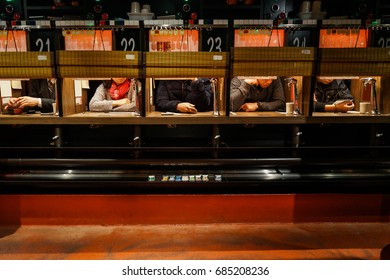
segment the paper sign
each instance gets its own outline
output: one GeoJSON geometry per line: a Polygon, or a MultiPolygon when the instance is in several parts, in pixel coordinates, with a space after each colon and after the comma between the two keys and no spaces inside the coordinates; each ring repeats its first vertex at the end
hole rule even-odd
{"type": "Polygon", "coordinates": [[[11,81],[9,80],[2,80],[4,81],[0,81],[0,93],[2,97],[10,97],[12,96],[12,92],[11,81]]]}

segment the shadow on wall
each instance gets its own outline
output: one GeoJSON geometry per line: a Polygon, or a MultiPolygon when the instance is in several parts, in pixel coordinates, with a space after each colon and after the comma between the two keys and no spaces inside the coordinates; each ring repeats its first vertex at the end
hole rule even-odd
{"type": "Polygon", "coordinates": [[[390,244],[387,245],[381,250],[380,255],[380,260],[390,260],[390,244]]]}
{"type": "Polygon", "coordinates": [[[0,198],[0,238],[13,234],[21,225],[21,199],[20,195],[1,195],[0,198]]]}

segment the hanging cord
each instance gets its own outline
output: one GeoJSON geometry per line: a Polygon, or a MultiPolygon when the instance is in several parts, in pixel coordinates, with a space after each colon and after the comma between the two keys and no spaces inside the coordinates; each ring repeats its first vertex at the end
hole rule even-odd
{"type": "Polygon", "coordinates": [[[271,27],[270,31],[270,35],[269,40],[267,46],[269,47],[271,42],[273,30],[271,27]]]}
{"type": "MultiPolygon", "coordinates": [[[[15,48],[16,52],[18,52],[18,48],[16,42],[16,41],[13,30],[11,29],[10,28],[11,37],[12,35],[12,40],[14,43],[15,48]]],[[[8,48],[9,34],[7,30],[7,38],[5,52],[9,51],[8,50],[8,48]]]]}
{"type": "Polygon", "coordinates": [[[189,38],[190,34],[192,37],[192,29],[191,27],[189,31],[187,31],[187,51],[190,51],[189,38]]]}
{"type": "MultiPolygon", "coordinates": [[[[273,30],[275,30],[271,28],[271,32],[270,37],[268,43],[268,47],[270,46],[273,34],[273,30]]],[[[276,30],[276,33],[278,45],[279,48],[280,46],[279,33],[277,28],[276,30]]]]}
{"type": "MultiPolygon", "coordinates": [[[[358,34],[355,44],[355,48],[357,48],[358,43],[360,36],[360,27],[358,27],[358,34]]],[[[367,47],[367,29],[363,30],[366,32],[364,32],[365,34],[365,39],[364,39],[367,47]]]]}
{"type": "MultiPolygon", "coordinates": [[[[270,32],[270,37],[267,45],[268,47],[270,46],[273,35],[273,30],[275,29],[271,28],[270,30],[271,34],[270,32]]],[[[276,33],[278,46],[279,48],[280,46],[279,31],[280,30],[276,29],[276,33]]]]}
{"type": "Polygon", "coordinates": [[[93,43],[93,50],[92,48],[93,52],[95,49],[95,45],[96,33],[96,29],[94,29],[93,43]]]}
{"type": "Polygon", "coordinates": [[[102,46],[104,52],[105,50],[105,49],[103,37],[102,32],[103,34],[103,30],[96,30],[95,28],[94,32],[93,43],[93,50],[95,50],[95,46],[96,34],[97,31],[100,31],[100,39],[102,46]]]}
{"type": "Polygon", "coordinates": [[[103,51],[105,51],[105,47],[103,37],[103,30],[104,29],[100,30],[100,37],[102,45],[103,51]]]}
{"type": "Polygon", "coordinates": [[[184,35],[185,34],[181,35],[180,49],[180,52],[182,52],[182,50],[184,39],[184,35]]]}

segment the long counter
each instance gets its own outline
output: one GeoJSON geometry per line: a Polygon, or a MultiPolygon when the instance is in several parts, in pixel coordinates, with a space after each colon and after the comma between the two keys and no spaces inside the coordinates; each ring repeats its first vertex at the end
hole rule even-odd
{"type": "Polygon", "coordinates": [[[383,123],[385,124],[390,123],[390,114],[373,115],[365,114],[361,114],[358,112],[354,111],[349,113],[314,113],[313,116],[295,115],[290,115],[286,116],[286,113],[280,112],[237,112],[228,117],[224,116],[213,116],[213,112],[208,112],[198,113],[195,115],[179,113],[166,114],[159,112],[150,113],[147,117],[141,117],[131,112],[87,112],[74,114],[66,117],[59,117],[52,114],[42,114],[38,113],[32,114],[22,114],[18,115],[0,114],[0,124],[7,125],[75,125],[79,124],[120,125],[155,125],[186,124],[190,125],[199,124],[214,124],[218,125],[237,124],[297,124],[346,123],[367,123],[378,124],[383,123]]]}

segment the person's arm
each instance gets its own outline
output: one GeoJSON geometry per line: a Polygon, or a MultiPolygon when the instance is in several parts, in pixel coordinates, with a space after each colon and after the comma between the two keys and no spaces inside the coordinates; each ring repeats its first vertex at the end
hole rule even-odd
{"type": "Polygon", "coordinates": [[[41,111],[45,113],[46,112],[53,112],[53,105],[52,105],[55,101],[54,97],[53,99],[49,98],[41,98],[41,106],[42,110],[41,111]]]}
{"type": "Polygon", "coordinates": [[[38,79],[29,81],[28,95],[30,98],[25,97],[25,106],[33,108],[38,111],[40,111],[44,113],[53,112],[53,108],[52,105],[55,101],[56,96],[55,92],[55,88],[53,85],[53,89],[51,92],[48,87],[48,83],[47,79],[38,79]]]}
{"type": "Polygon", "coordinates": [[[315,113],[316,112],[346,112],[354,109],[354,102],[351,100],[347,101],[346,101],[339,103],[327,104],[323,102],[314,102],[315,113]]]}
{"type": "Polygon", "coordinates": [[[40,87],[40,93],[41,93],[39,97],[41,98],[39,107],[40,106],[42,108],[41,112],[53,112],[53,103],[56,102],[56,95],[55,84],[52,84],[51,91],[49,88],[48,81],[46,80],[42,80],[40,87]]]}
{"type": "Polygon", "coordinates": [[[327,103],[322,102],[314,101],[314,112],[318,112],[333,111],[335,111],[331,109],[333,108],[334,110],[334,105],[332,104],[333,105],[328,105],[328,108],[326,104],[327,103]]]}
{"type": "MultiPolygon", "coordinates": [[[[89,103],[89,110],[92,111],[111,111],[113,108],[113,100],[106,100],[106,89],[102,83],[100,86],[98,86],[93,97],[92,98],[89,103]]],[[[117,106],[120,104],[114,104],[117,106]]]]}
{"type": "Polygon", "coordinates": [[[113,104],[113,111],[120,112],[134,112],[136,109],[139,100],[137,101],[138,96],[137,95],[137,91],[138,89],[138,94],[142,91],[141,84],[138,80],[136,80],[137,86],[137,88],[135,88],[132,83],[131,85],[128,94],[128,103],[125,99],[115,101],[114,99],[113,104]]]}
{"type": "Polygon", "coordinates": [[[195,108],[199,111],[203,112],[212,110],[213,104],[213,96],[211,88],[210,81],[207,79],[199,79],[191,82],[191,93],[189,97],[190,103],[195,105],[195,108]]]}
{"type": "Polygon", "coordinates": [[[331,104],[324,102],[317,101],[318,99],[322,99],[325,94],[324,87],[322,84],[318,83],[317,82],[314,94],[314,112],[346,112],[352,110],[355,106],[354,107],[353,97],[343,80],[338,85],[336,80],[331,85],[337,85],[338,89],[341,93],[340,98],[343,99],[347,99],[347,100],[340,102],[341,100],[335,102],[331,104]]]}
{"type": "Polygon", "coordinates": [[[130,101],[127,97],[122,99],[116,100],[112,100],[112,111],[121,112],[135,111],[134,110],[134,104],[133,107],[130,103],[130,101]]]}
{"type": "Polygon", "coordinates": [[[177,107],[177,106],[181,101],[176,98],[173,94],[170,95],[168,90],[169,82],[170,81],[160,81],[157,89],[156,96],[156,109],[157,111],[168,112],[178,112],[177,107]]]}
{"type": "Polygon", "coordinates": [[[325,105],[325,111],[342,112],[344,113],[354,109],[355,106],[353,101],[351,100],[347,100],[340,102],[336,102],[332,104],[328,105],[325,105]]]}
{"type": "Polygon", "coordinates": [[[269,95],[270,93],[269,101],[263,102],[258,102],[258,111],[275,111],[279,109],[284,109],[285,107],[285,96],[283,88],[281,82],[279,78],[278,78],[272,82],[271,85],[267,88],[268,92],[269,95]]]}
{"type": "Polygon", "coordinates": [[[17,98],[15,97],[10,97],[10,98],[4,109],[9,109],[9,108],[11,109],[15,107],[17,107],[17,98]]]}
{"type": "Polygon", "coordinates": [[[326,103],[318,100],[323,100],[324,95],[324,91],[322,88],[322,84],[321,84],[317,81],[315,85],[315,89],[313,95],[313,111],[316,112],[325,112],[327,108],[328,111],[332,111],[330,107],[326,108],[326,103]]]}
{"type": "Polygon", "coordinates": [[[247,83],[243,80],[241,80],[236,77],[235,77],[231,80],[230,87],[230,106],[232,111],[236,111],[242,106],[249,95],[251,89],[251,85],[247,83]]]}

